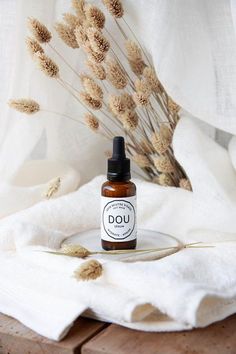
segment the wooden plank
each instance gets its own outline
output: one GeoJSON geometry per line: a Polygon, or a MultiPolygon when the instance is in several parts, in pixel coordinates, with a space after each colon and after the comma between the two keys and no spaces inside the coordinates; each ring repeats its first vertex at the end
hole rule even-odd
{"type": "Polygon", "coordinates": [[[0,314],[0,353],[3,354],[72,354],[77,354],[81,352],[81,346],[93,336],[103,329],[106,325],[105,323],[93,320],[83,318],[79,318],[75,323],[73,327],[62,341],[58,342],[47,339],[37,334],[14,319],[10,317],[0,314]]]}
{"type": "Polygon", "coordinates": [[[96,336],[94,337],[82,347],[82,354],[137,354],[222,354],[236,354],[236,337],[235,333],[236,325],[236,315],[222,321],[214,324],[206,328],[189,331],[169,333],[156,333],[136,331],[116,325],[112,325],[105,329],[96,336]]]}

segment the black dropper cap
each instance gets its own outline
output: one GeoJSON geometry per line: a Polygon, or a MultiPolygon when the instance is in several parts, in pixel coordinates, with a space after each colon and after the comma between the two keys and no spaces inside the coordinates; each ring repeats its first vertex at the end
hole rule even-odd
{"type": "Polygon", "coordinates": [[[116,136],[113,140],[113,152],[112,156],[108,161],[108,169],[107,176],[108,180],[115,181],[126,181],[131,179],[130,168],[130,159],[126,158],[125,149],[125,143],[124,138],[120,136],[116,136]]]}

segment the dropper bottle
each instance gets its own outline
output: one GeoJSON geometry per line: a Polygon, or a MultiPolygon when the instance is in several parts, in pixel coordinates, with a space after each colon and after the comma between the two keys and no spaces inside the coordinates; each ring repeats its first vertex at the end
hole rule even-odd
{"type": "Polygon", "coordinates": [[[130,159],[127,158],[125,152],[125,142],[123,137],[118,136],[113,138],[113,152],[112,156],[108,161],[107,181],[102,185],[101,192],[101,241],[103,249],[108,250],[114,250],[133,249],[136,247],[137,237],[136,212],[136,187],[134,183],[130,181],[131,177],[130,168],[130,159]]]}

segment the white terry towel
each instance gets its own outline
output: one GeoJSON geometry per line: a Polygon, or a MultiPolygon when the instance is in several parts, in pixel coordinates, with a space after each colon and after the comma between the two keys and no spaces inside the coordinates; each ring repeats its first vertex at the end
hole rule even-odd
{"type": "Polygon", "coordinates": [[[40,252],[43,246],[51,249],[58,248],[64,239],[78,232],[99,227],[100,221],[100,187],[105,177],[99,176],[77,191],[53,200],[41,202],[30,208],[3,219],[0,223],[0,247],[1,251],[0,264],[0,311],[16,318],[26,325],[44,336],[57,340],[61,339],[72,325],[77,316],[89,309],[89,315],[136,329],[157,331],[186,329],[205,326],[215,321],[222,319],[236,311],[236,242],[236,226],[235,222],[236,210],[236,174],[231,160],[234,161],[233,148],[228,152],[202,133],[191,120],[182,118],[175,131],[174,142],[175,154],[191,179],[193,192],[175,188],[164,188],[147,182],[136,180],[138,192],[138,213],[139,227],[164,232],[179,238],[183,242],[203,241],[208,242],[232,240],[232,242],[217,242],[215,248],[203,249],[186,249],[160,260],[145,262],[125,263],[114,261],[101,260],[104,270],[103,275],[95,281],[79,282],[73,277],[73,272],[85,260],[58,256],[40,252]]]}

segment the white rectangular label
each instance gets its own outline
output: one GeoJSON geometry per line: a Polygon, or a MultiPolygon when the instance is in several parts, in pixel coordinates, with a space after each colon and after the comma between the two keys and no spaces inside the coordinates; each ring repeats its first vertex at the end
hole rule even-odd
{"type": "Polygon", "coordinates": [[[130,241],[136,239],[137,235],[136,216],[136,195],[131,197],[120,198],[102,197],[101,200],[101,239],[112,242],[125,242],[130,241]]]}

